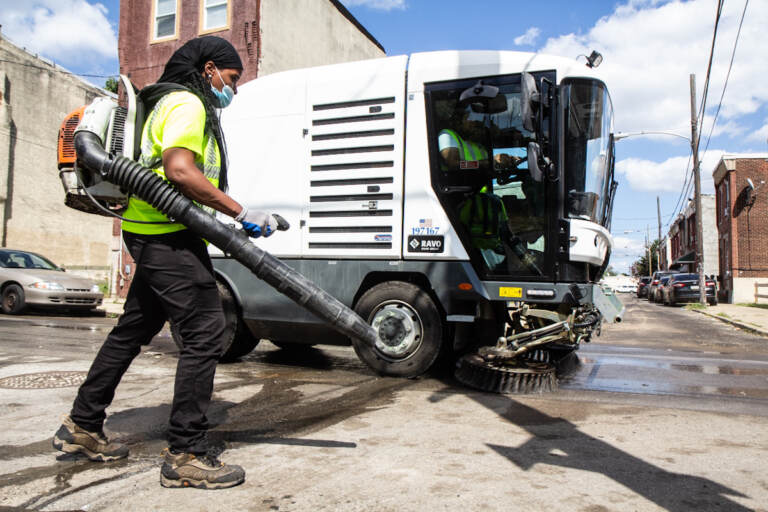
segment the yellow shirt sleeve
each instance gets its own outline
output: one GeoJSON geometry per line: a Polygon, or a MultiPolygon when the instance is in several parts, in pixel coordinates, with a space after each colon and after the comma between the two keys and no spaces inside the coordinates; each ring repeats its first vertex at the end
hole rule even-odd
{"type": "Polygon", "coordinates": [[[157,126],[161,128],[156,139],[160,143],[161,152],[175,147],[188,149],[194,153],[198,159],[202,158],[204,149],[204,135],[206,114],[200,98],[191,93],[183,91],[171,94],[163,106],[157,126]]]}

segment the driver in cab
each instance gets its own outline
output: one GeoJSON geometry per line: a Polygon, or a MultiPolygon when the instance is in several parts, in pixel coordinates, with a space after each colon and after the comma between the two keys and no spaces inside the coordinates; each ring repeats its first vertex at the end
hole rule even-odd
{"type": "MultiPolygon", "coordinates": [[[[440,154],[441,170],[446,171],[458,170],[489,169],[489,151],[480,143],[468,139],[482,140],[485,129],[482,122],[470,120],[470,112],[466,109],[460,111],[460,118],[450,125],[458,129],[446,128],[440,131],[438,135],[438,149],[440,154]]],[[[502,153],[494,155],[494,169],[510,169],[517,166],[524,160],[520,157],[502,153]]]]}
{"type": "MultiPolygon", "coordinates": [[[[489,271],[505,273],[510,263],[505,246],[509,248],[517,261],[538,275],[542,274],[519,238],[513,236],[508,226],[509,218],[501,198],[493,193],[491,180],[481,180],[458,206],[459,217],[469,232],[472,246],[480,252],[489,271]]],[[[489,152],[484,146],[470,139],[482,139],[485,128],[482,122],[469,120],[470,114],[468,110],[461,110],[459,120],[455,119],[451,126],[457,127],[458,131],[451,128],[446,128],[440,131],[438,137],[441,171],[483,171],[489,169],[489,152]]],[[[494,171],[515,169],[525,159],[521,157],[499,152],[493,159],[494,171]]]]}

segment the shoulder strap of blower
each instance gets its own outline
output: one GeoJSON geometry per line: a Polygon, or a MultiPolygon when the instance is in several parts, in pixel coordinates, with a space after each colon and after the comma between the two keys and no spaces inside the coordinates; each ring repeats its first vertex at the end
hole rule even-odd
{"type": "Polygon", "coordinates": [[[135,129],[133,155],[133,160],[137,162],[141,151],[141,137],[144,125],[148,115],[160,99],[167,94],[176,91],[191,91],[187,87],[174,83],[166,83],[162,82],[146,86],[137,93],[135,129]]]}

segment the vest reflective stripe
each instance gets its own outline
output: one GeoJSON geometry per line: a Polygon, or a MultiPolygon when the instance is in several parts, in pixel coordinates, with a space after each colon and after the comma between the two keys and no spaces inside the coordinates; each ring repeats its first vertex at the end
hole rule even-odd
{"type": "MultiPolygon", "coordinates": [[[[460,161],[469,162],[479,162],[488,158],[488,154],[485,148],[481,145],[470,141],[466,141],[457,133],[450,129],[445,129],[440,132],[442,133],[446,133],[450,135],[456,143],[458,147],[460,161]]],[[[445,164],[441,163],[442,170],[447,170],[445,164]]]]}
{"type": "Polygon", "coordinates": [[[494,195],[487,193],[479,192],[466,200],[460,207],[460,219],[469,231],[472,245],[477,248],[484,249],[493,249],[501,245],[500,233],[501,223],[507,220],[506,212],[500,199],[494,195]]]}

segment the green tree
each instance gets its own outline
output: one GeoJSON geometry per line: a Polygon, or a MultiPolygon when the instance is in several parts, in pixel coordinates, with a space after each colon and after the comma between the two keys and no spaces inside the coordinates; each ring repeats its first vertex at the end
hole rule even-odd
{"type": "MultiPolygon", "coordinates": [[[[647,250],[646,248],[645,254],[634,262],[635,275],[640,276],[647,276],[651,273],[649,271],[647,250]]],[[[652,242],[650,247],[651,257],[651,266],[654,271],[658,269],[658,249],[660,242],[658,239],[652,242]]]]}
{"type": "Polygon", "coordinates": [[[104,85],[104,89],[113,93],[117,94],[118,88],[118,80],[114,77],[108,77],[104,85]]]}

